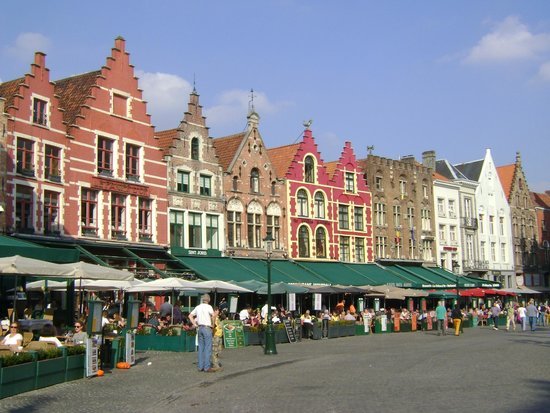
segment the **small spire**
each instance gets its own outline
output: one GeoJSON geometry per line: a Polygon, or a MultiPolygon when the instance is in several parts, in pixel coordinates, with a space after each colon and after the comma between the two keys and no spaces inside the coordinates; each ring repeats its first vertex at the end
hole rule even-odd
{"type": "Polygon", "coordinates": [[[194,72],[193,75],[193,92],[194,94],[198,93],[196,91],[196,76],[194,72]]]}
{"type": "Polygon", "coordinates": [[[254,91],[251,87],[250,94],[249,109],[249,113],[251,113],[255,112],[254,101],[254,91]]]}

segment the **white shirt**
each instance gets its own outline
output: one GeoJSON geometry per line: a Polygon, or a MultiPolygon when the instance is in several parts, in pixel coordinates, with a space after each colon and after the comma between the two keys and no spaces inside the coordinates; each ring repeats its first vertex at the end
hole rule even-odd
{"type": "Polygon", "coordinates": [[[268,311],[268,307],[267,303],[262,307],[261,312],[261,316],[262,318],[266,318],[267,316],[268,311]]]}
{"type": "Polygon", "coordinates": [[[248,310],[248,309],[244,308],[246,309],[241,310],[239,314],[239,317],[242,322],[250,317],[248,310]]]}
{"type": "Polygon", "coordinates": [[[46,342],[53,343],[57,346],[55,347],[62,347],[62,344],[57,337],[40,337],[39,340],[41,342],[46,342]]]}
{"type": "Polygon", "coordinates": [[[197,318],[195,320],[197,325],[202,326],[212,326],[211,319],[214,311],[211,305],[206,303],[202,303],[195,307],[195,308],[190,314],[197,318]]]}
{"type": "Polygon", "coordinates": [[[2,342],[2,344],[7,346],[16,345],[21,345],[23,338],[21,334],[20,333],[16,333],[16,334],[12,336],[8,334],[4,338],[2,342]]]}
{"type": "Polygon", "coordinates": [[[519,307],[518,310],[518,314],[520,318],[525,318],[526,316],[526,308],[522,307],[519,307]]]}

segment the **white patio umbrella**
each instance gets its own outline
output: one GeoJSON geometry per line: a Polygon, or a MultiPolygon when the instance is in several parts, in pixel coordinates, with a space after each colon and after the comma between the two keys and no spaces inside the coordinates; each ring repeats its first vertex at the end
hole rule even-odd
{"type": "Polygon", "coordinates": [[[80,261],[81,262],[66,264],[58,264],[64,269],[70,272],[73,278],[101,280],[117,280],[126,281],[134,279],[134,274],[125,270],[120,270],[104,266],[84,262],[80,261]]]}
{"type": "Polygon", "coordinates": [[[236,285],[225,281],[217,280],[209,280],[207,281],[200,281],[196,282],[201,289],[223,293],[238,292],[245,292],[249,293],[254,291],[253,290],[236,285]]]}
{"type": "Polygon", "coordinates": [[[4,257],[0,258],[0,274],[11,275],[22,275],[48,277],[69,278],[73,278],[71,271],[64,267],[65,264],[57,264],[16,255],[11,257],[4,257]]]}
{"type": "Polygon", "coordinates": [[[125,290],[131,287],[141,285],[146,283],[140,280],[135,279],[130,281],[122,280],[92,280],[87,282],[83,289],[90,291],[104,291],[121,290],[125,290]]]}

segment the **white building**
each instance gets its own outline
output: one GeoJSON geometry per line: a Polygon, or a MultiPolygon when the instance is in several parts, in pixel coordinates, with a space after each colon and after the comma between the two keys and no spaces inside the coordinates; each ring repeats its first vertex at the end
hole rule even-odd
{"type": "Polygon", "coordinates": [[[441,267],[453,272],[462,273],[462,257],[460,221],[460,210],[459,206],[460,198],[460,185],[435,172],[434,175],[434,199],[435,221],[437,246],[436,250],[437,256],[437,262],[441,267]]]}
{"type": "Polygon", "coordinates": [[[485,279],[502,282],[504,288],[516,288],[513,254],[513,244],[510,209],[489,149],[486,149],[485,159],[454,165],[465,177],[478,183],[475,194],[477,209],[478,243],[479,259],[481,263],[487,262],[487,271],[477,273],[485,279]]]}

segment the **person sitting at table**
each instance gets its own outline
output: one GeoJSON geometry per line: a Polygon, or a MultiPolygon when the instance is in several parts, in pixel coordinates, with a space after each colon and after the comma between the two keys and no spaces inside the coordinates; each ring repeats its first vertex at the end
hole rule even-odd
{"type": "Polygon", "coordinates": [[[39,341],[42,342],[52,343],[56,345],[56,347],[60,347],[63,345],[62,344],[56,336],[56,334],[55,327],[51,324],[45,324],[41,330],[40,335],[39,341]]]}
{"type": "Polygon", "coordinates": [[[304,329],[304,330],[303,334],[304,338],[309,339],[312,334],[313,324],[313,320],[310,314],[310,310],[306,310],[306,311],[301,317],[301,323],[304,329]]]}
{"type": "Polygon", "coordinates": [[[83,330],[84,324],[81,320],[77,320],[74,325],[74,333],[72,337],[73,344],[76,345],[81,345],[85,344],[88,337],[87,333],[83,330]]]}
{"type": "Polygon", "coordinates": [[[113,315],[112,323],[118,328],[124,328],[126,323],[125,319],[117,312],[113,315]]]}
{"type": "Polygon", "coordinates": [[[19,327],[17,322],[12,322],[9,327],[9,332],[2,340],[1,344],[5,346],[9,346],[12,351],[14,351],[22,345],[23,339],[22,335],[19,332],[19,327]]]}
{"type": "Polygon", "coordinates": [[[347,310],[345,316],[344,315],[344,320],[349,321],[355,321],[356,319],[354,315],[353,314],[352,315],[350,310],[347,310]]]}
{"type": "Polygon", "coordinates": [[[108,313],[107,310],[103,310],[102,313],[102,329],[106,325],[110,323],[110,321],[108,317],[108,313]]]}
{"type": "Polygon", "coordinates": [[[256,310],[254,310],[251,315],[250,320],[250,326],[253,327],[258,327],[262,322],[261,317],[258,311],[256,310]]]}

